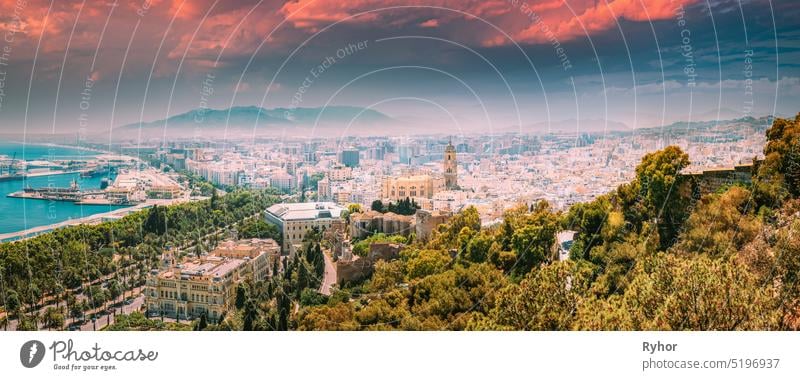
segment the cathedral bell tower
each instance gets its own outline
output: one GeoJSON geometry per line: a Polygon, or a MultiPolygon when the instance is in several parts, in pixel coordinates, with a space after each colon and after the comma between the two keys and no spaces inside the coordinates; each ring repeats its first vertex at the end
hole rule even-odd
{"type": "Polygon", "coordinates": [[[455,148],[450,141],[446,147],[444,153],[443,169],[446,189],[450,190],[458,188],[457,179],[457,163],[456,152],[455,148]]]}

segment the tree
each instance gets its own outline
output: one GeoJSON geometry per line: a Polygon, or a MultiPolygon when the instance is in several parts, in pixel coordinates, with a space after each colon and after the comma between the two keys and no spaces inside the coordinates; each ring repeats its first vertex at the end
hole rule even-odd
{"type": "Polygon", "coordinates": [[[17,331],[34,331],[38,330],[38,326],[37,315],[31,316],[20,316],[18,322],[17,327],[17,331]]]}
{"type": "Polygon", "coordinates": [[[244,307],[246,302],[248,298],[247,291],[245,284],[240,282],[236,288],[236,292],[235,305],[236,309],[240,310],[244,307]]]}
{"type": "Polygon", "coordinates": [[[769,272],[781,285],[776,304],[781,316],[780,329],[800,329],[800,239],[796,238],[800,235],[800,220],[795,220],[777,232],[775,268],[769,272]]]}
{"type": "Polygon", "coordinates": [[[751,202],[751,192],[739,186],[734,186],[721,194],[711,194],[704,197],[685,222],[683,232],[673,251],[688,255],[707,254],[713,257],[729,257],[741,251],[746,244],[754,239],[762,230],[763,226],[755,214],[751,202]]]}
{"type": "Polygon", "coordinates": [[[307,288],[309,284],[308,273],[306,266],[309,265],[305,262],[304,258],[298,268],[297,285],[295,291],[295,298],[299,298],[302,291],[307,288]]]}
{"type": "Polygon", "coordinates": [[[515,230],[512,239],[512,245],[516,254],[517,262],[513,272],[518,275],[523,275],[529,272],[533,268],[552,260],[554,255],[555,234],[558,228],[558,221],[545,205],[543,205],[533,213],[525,217],[525,225],[515,230]]]}
{"type": "Polygon", "coordinates": [[[555,231],[544,226],[526,226],[515,231],[512,241],[513,248],[516,253],[517,263],[514,272],[518,274],[523,274],[528,273],[531,269],[551,260],[552,252],[552,248],[555,241],[555,231]]]}
{"type": "Polygon", "coordinates": [[[279,317],[278,316],[277,331],[288,331],[289,327],[289,317],[290,313],[291,301],[288,296],[285,288],[284,290],[280,292],[277,298],[278,311],[279,317]]]}
{"type": "Polygon", "coordinates": [[[580,304],[575,329],[603,330],[760,330],[777,328],[779,316],[774,307],[773,298],[774,290],[759,281],[739,264],[723,260],[713,260],[705,256],[686,258],[670,255],[660,254],[645,260],[640,260],[633,270],[635,276],[623,295],[614,295],[606,299],[596,299],[580,304]]]}
{"type": "Polygon", "coordinates": [[[148,213],[147,218],[143,226],[144,233],[152,233],[160,235],[164,234],[166,231],[166,208],[156,205],[149,209],[148,213]]]}
{"type": "Polygon", "coordinates": [[[601,234],[602,230],[605,225],[611,211],[611,206],[608,197],[602,196],[591,202],[575,204],[571,207],[564,223],[566,229],[578,231],[575,237],[576,250],[572,251],[571,258],[576,259],[588,259],[589,253],[593,247],[603,244],[604,240],[601,234]]]}
{"type": "Polygon", "coordinates": [[[474,263],[481,263],[487,261],[491,247],[494,242],[494,237],[488,233],[482,232],[470,239],[463,254],[463,258],[468,261],[474,263]]]}
{"type": "Polygon", "coordinates": [[[761,206],[770,208],[778,206],[790,196],[796,197],[800,196],[800,112],[794,120],[778,118],[774,120],[771,127],[766,131],[767,143],[764,149],[765,160],[757,166],[757,172],[753,182],[756,201],[761,206]]]}
{"type": "Polygon", "coordinates": [[[120,296],[122,295],[122,291],[123,289],[120,283],[115,279],[110,281],[108,287],[110,300],[115,300],[120,296]]]}
{"type": "Polygon", "coordinates": [[[420,207],[416,202],[408,197],[400,200],[395,203],[390,202],[382,212],[391,212],[402,215],[411,215],[415,214],[420,207]]]}
{"type": "Polygon", "coordinates": [[[499,329],[530,330],[571,330],[576,310],[587,291],[590,283],[590,274],[587,269],[571,261],[563,261],[544,266],[527,274],[519,285],[510,285],[501,291],[495,307],[490,315],[489,324],[485,324],[480,328],[499,329]]]}
{"type": "Polygon", "coordinates": [[[243,331],[253,331],[257,321],[259,317],[258,309],[256,303],[253,299],[248,299],[245,304],[243,312],[243,331]]]}
{"type": "Polygon", "coordinates": [[[240,238],[245,239],[257,238],[264,239],[273,239],[280,244],[281,240],[281,234],[277,227],[259,218],[255,218],[242,223],[238,230],[238,234],[240,238]]]}
{"type": "Polygon", "coordinates": [[[362,208],[360,204],[357,204],[353,203],[348,205],[347,209],[350,215],[351,214],[360,213],[362,212],[362,208]]]}
{"type": "Polygon", "coordinates": [[[680,175],[680,171],[690,164],[688,157],[678,146],[668,146],[662,150],[645,155],[636,169],[636,181],[641,187],[644,198],[645,207],[649,210],[650,217],[656,219],[661,243],[661,249],[665,249],[673,244],[679,229],[686,216],[686,211],[690,198],[690,190],[685,187],[686,177],[680,175]]]}
{"type": "Polygon", "coordinates": [[[8,311],[13,315],[18,316],[21,307],[21,303],[18,294],[15,290],[12,289],[7,291],[5,298],[5,306],[8,311]]]}
{"type": "Polygon", "coordinates": [[[480,231],[481,227],[480,216],[477,210],[474,206],[470,206],[461,212],[455,215],[446,223],[441,225],[434,231],[434,235],[429,244],[431,247],[454,248],[459,248],[458,236],[465,226],[474,231],[480,231]]]}
{"type": "Polygon", "coordinates": [[[71,304],[70,311],[70,315],[71,315],[73,319],[82,318],[83,318],[85,314],[84,313],[88,308],[88,306],[85,299],[84,299],[79,302],[74,302],[71,304]]]}
{"type": "Polygon", "coordinates": [[[63,328],[65,320],[60,308],[52,307],[48,307],[43,315],[42,321],[45,326],[48,330],[53,329],[59,329],[63,328]]]}
{"type": "Polygon", "coordinates": [[[421,250],[407,250],[400,253],[406,263],[406,273],[409,279],[421,278],[443,272],[451,261],[450,255],[444,251],[440,250],[425,249],[421,250]]]}
{"type": "Polygon", "coordinates": [[[381,213],[385,212],[384,206],[382,201],[380,200],[376,200],[372,202],[370,209],[374,211],[381,212],[381,213]]]}

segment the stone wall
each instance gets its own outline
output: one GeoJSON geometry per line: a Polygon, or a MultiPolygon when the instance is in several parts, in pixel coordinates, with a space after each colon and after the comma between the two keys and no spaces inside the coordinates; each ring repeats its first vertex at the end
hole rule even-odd
{"type": "Polygon", "coordinates": [[[372,243],[369,248],[369,254],[365,257],[353,256],[353,259],[348,261],[344,260],[340,260],[336,262],[337,283],[350,282],[359,280],[368,276],[373,272],[375,264],[380,260],[389,261],[399,258],[400,251],[404,248],[404,244],[390,243],[372,243]]]}
{"type": "Polygon", "coordinates": [[[419,209],[415,215],[415,227],[416,239],[420,241],[427,241],[430,237],[433,231],[441,224],[445,223],[452,217],[452,213],[441,211],[430,211],[419,209]]]}
{"type": "Polygon", "coordinates": [[[733,167],[709,169],[683,174],[693,180],[701,194],[713,193],[719,188],[737,183],[740,183],[748,185],[752,183],[752,177],[757,169],[758,162],[755,164],[747,164],[737,165],[733,167]]]}

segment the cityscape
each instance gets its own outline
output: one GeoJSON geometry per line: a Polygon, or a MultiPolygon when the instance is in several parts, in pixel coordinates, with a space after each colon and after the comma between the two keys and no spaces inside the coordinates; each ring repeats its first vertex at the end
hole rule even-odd
{"type": "MultiPolygon", "coordinates": [[[[455,216],[474,211],[478,228],[490,230],[505,225],[510,214],[523,205],[547,204],[552,213],[569,215],[579,205],[589,203],[636,179],[636,169],[643,156],[669,146],[679,147],[694,159],[676,174],[691,180],[703,195],[736,184],[752,186],[754,163],[762,162],[770,118],[744,118],[726,121],[686,123],[634,131],[523,133],[457,136],[431,135],[346,137],[338,140],[307,138],[229,140],[222,142],[174,139],[167,144],[135,145],[122,141],[104,147],[89,141],[79,141],[71,147],[95,154],[81,159],[21,160],[14,155],[3,158],[4,182],[51,176],[102,177],[98,189],[81,190],[73,178],[70,187],[29,187],[7,194],[6,198],[24,198],[32,201],[114,206],[114,210],[54,224],[33,227],[1,235],[7,242],[22,242],[67,226],[103,224],[145,212],[148,223],[159,207],[206,201],[225,193],[260,192],[271,195],[269,206],[232,225],[221,225],[204,236],[176,247],[158,248],[150,271],[140,267],[138,277],[120,284],[117,273],[97,278],[103,306],[92,305],[94,294],[78,294],[70,306],[70,324],[62,313],[60,327],[74,329],[120,328],[116,316],[140,312],[143,318],[172,321],[174,328],[197,326],[198,320],[222,322],[228,312],[235,311],[235,295],[243,282],[267,282],[292,268],[288,260],[309,255],[305,264],[319,267],[306,274],[320,297],[329,297],[370,277],[378,261],[397,261],[406,243],[430,241],[455,216]],[[240,226],[248,221],[240,239],[240,226]],[[318,243],[309,245],[312,234],[318,243]]],[[[567,260],[579,231],[567,225],[554,236],[553,248],[559,261],[567,260]]],[[[38,308],[37,328],[46,328],[59,305],[38,308]]],[[[13,319],[4,325],[19,328],[13,319]]]]}
{"type": "Polygon", "coordinates": [[[177,376],[201,378],[246,375],[345,378],[595,376],[671,378],[702,370],[703,376],[796,378],[791,339],[800,327],[800,8],[790,0],[697,1],[425,0],[141,0],[0,0],[0,337],[0,366],[9,378],[93,377],[135,378],[177,376]]]}

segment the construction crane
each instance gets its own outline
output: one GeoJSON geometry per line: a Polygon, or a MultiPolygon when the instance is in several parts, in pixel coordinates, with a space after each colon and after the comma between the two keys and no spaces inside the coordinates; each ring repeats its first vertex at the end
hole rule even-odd
{"type": "Polygon", "coordinates": [[[16,159],[16,152],[14,152],[11,160],[8,167],[8,173],[9,175],[13,175],[16,174],[16,170],[14,166],[16,159]]]}

